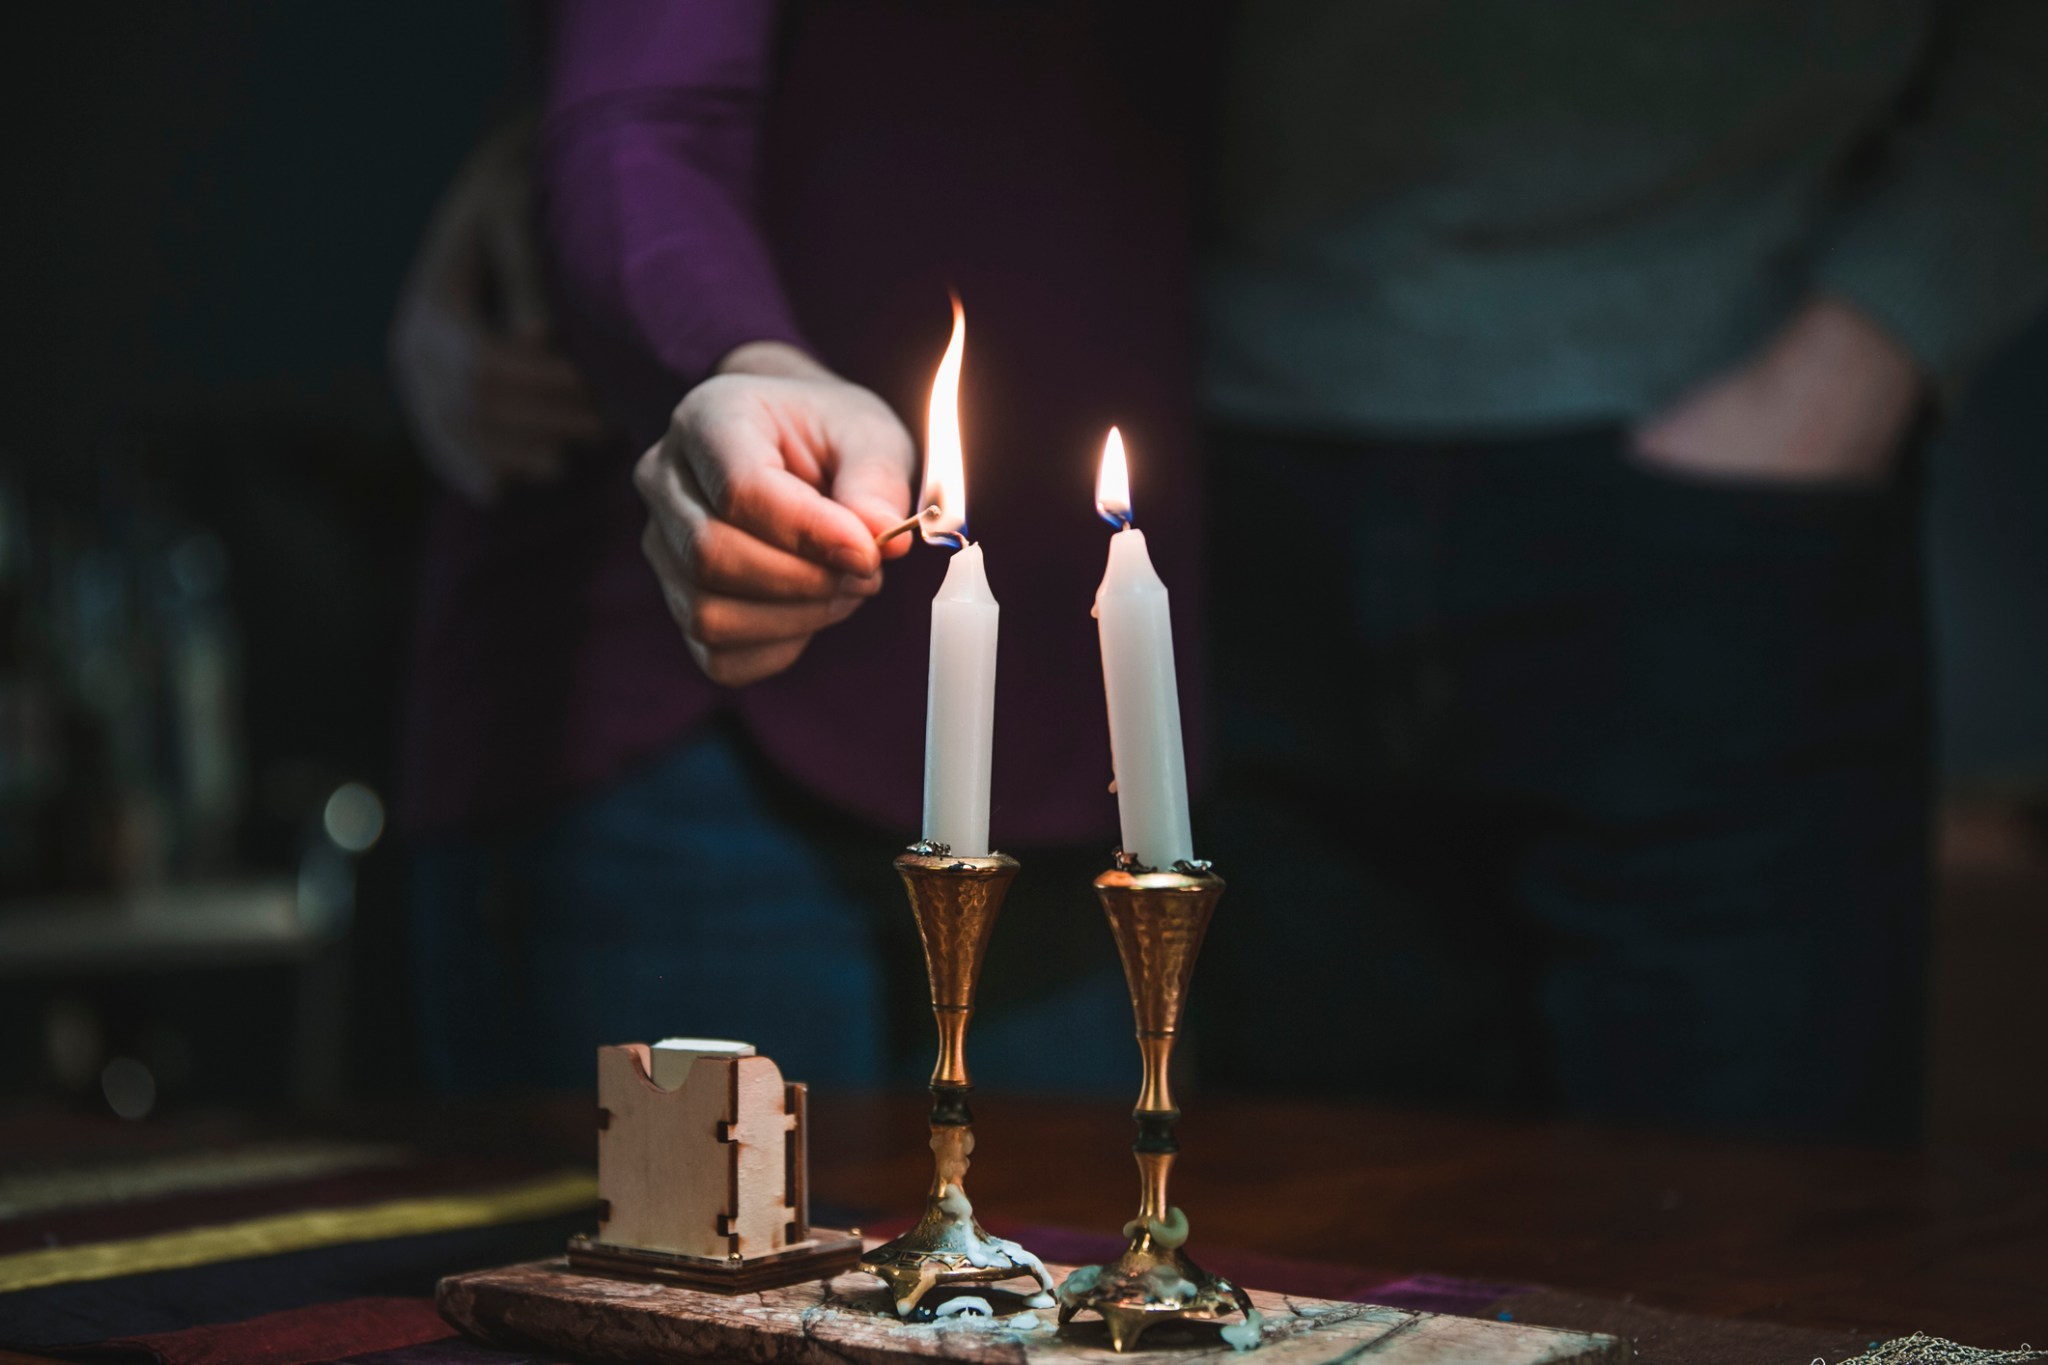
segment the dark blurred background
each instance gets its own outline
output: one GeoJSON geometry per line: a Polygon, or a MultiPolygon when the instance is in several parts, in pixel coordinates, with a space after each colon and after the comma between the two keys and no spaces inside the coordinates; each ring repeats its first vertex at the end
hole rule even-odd
{"type": "Polygon", "coordinates": [[[51,6],[9,42],[7,314],[14,319],[0,501],[0,1096],[136,1113],[168,1105],[291,1099],[312,1104],[412,1083],[397,848],[384,832],[426,479],[403,434],[386,378],[385,341],[395,293],[437,194],[507,101],[514,74],[512,11],[489,0],[420,5],[51,6]]]}
{"type": "MultiPolygon", "coordinates": [[[[9,44],[8,399],[0,456],[0,1107],[61,1106],[140,1117],[172,1107],[285,1102],[317,1106],[414,1088],[397,840],[386,827],[418,535],[431,487],[403,434],[384,371],[385,338],[394,298],[433,201],[476,140],[513,105],[529,57],[514,10],[489,0],[347,6],[308,2],[46,9],[9,44]]],[[[1953,415],[1934,462],[1932,575],[1939,618],[1944,827],[1930,1120],[1935,1136],[2048,1131],[2048,1051],[2033,994],[2048,943],[2048,592],[2048,326],[2037,326],[2008,350],[1953,415]]]]}

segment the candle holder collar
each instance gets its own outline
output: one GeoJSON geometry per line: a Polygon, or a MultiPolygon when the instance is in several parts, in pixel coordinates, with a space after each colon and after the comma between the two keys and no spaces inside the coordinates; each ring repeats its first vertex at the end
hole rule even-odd
{"type": "MultiPolygon", "coordinates": [[[[1159,869],[1143,864],[1133,855],[1120,848],[1112,853],[1113,871],[1136,875],[1157,874],[1159,869]]],[[[1213,864],[1206,860],[1184,859],[1173,862],[1170,872],[1191,879],[1213,878],[1213,864]]]]}

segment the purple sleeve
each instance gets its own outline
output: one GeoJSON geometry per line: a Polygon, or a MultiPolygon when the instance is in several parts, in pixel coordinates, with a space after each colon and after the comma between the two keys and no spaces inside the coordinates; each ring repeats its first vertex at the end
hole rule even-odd
{"type": "Polygon", "coordinates": [[[727,353],[746,342],[768,339],[803,344],[754,219],[759,133],[778,6],[768,0],[561,0],[554,9],[548,79],[538,157],[541,223],[560,290],[578,325],[614,347],[651,359],[686,387],[708,376],[727,353]]]}

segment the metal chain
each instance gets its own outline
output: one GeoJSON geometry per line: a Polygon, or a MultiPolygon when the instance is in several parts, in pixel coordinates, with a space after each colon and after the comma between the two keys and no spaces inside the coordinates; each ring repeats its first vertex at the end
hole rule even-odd
{"type": "MultiPolygon", "coordinates": [[[[1918,1332],[1876,1344],[1864,1353],[1843,1361],[1839,1365],[2025,1365],[2029,1362],[2048,1361],[2048,1351],[2036,1350],[2026,1343],[2016,1350],[1994,1350],[1968,1347],[1946,1339],[1918,1332]]],[[[1816,1358],[1811,1365],[1826,1365],[1824,1358],[1816,1358]]]]}

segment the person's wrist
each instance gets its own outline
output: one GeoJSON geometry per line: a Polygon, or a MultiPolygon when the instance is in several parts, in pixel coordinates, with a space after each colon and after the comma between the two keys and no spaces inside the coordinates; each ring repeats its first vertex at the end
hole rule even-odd
{"type": "Polygon", "coordinates": [[[1851,301],[1832,295],[1819,295],[1805,309],[1798,327],[1820,363],[1833,365],[1858,377],[1868,389],[1914,401],[1926,386],[1926,376],[1916,357],[1880,322],[1851,301]]]}
{"type": "Polygon", "coordinates": [[[726,354],[714,369],[720,375],[735,374],[820,381],[838,381],[839,377],[803,350],[785,341],[755,341],[741,344],[726,354]]]}
{"type": "Polygon", "coordinates": [[[1881,481],[1890,469],[1925,391],[1925,377],[1915,359],[1884,327],[1847,300],[1819,295],[1801,307],[1752,361],[1704,385],[1639,428],[1635,438],[1636,453],[1651,464],[1709,478],[1730,477],[1794,483],[1866,484],[1881,481]]]}
{"type": "Polygon", "coordinates": [[[1927,376],[1915,357],[1882,324],[1848,300],[1822,295],[1808,309],[1810,348],[1803,370],[1842,449],[1840,458],[1849,467],[1867,475],[1887,471],[1927,389],[1927,376]]]}

